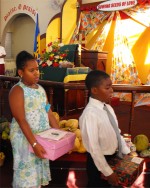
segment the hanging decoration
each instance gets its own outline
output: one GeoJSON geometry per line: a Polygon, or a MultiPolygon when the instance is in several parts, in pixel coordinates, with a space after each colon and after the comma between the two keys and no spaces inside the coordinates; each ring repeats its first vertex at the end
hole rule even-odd
{"type": "MultiPolygon", "coordinates": [[[[142,93],[141,95],[140,93],[136,101],[135,106],[136,107],[146,105],[150,106],[150,93],[142,93]]],[[[150,85],[150,70],[149,72],[145,86],[146,85],[150,85]]]]}
{"type": "Polygon", "coordinates": [[[83,30],[84,32],[85,37],[89,34],[95,29],[100,25],[98,24],[100,24],[110,16],[111,14],[110,12],[94,11],[85,11],[81,13],[80,16],[78,24],[70,41],[71,44],[77,43],[77,42],[79,39],[79,34],[82,33],[83,30]]]}
{"type": "MultiPolygon", "coordinates": [[[[78,24],[70,41],[70,43],[75,43],[79,41],[79,34],[84,33],[82,39],[87,37],[92,32],[98,30],[99,25],[105,21],[106,23],[99,33],[98,37],[95,39],[93,36],[94,43],[89,50],[93,50],[102,51],[108,35],[114,17],[116,22],[114,38],[114,45],[112,61],[111,76],[113,84],[124,84],[141,85],[141,81],[139,78],[138,73],[134,59],[128,41],[127,36],[125,36],[125,30],[122,29],[122,22],[120,12],[124,13],[126,15],[132,19],[146,27],[150,27],[150,4],[146,2],[141,4],[139,1],[137,5],[130,8],[119,11],[107,11],[97,10],[88,7],[87,9],[81,10],[80,18],[78,24]],[[113,15],[116,14],[116,17],[113,15]]],[[[119,96],[122,100],[131,101],[131,94],[126,94],[119,96]]],[[[137,101],[145,95],[136,95],[136,99],[137,101]]],[[[150,76],[148,76],[146,84],[150,84],[150,76]]],[[[111,2],[107,1],[106,3],[108,4],[111,2]]],[[[129,2],[125,1],[121,1],[124,2],[129,2]]],[[[120,5],[123,6],[123,4],[120,5]]]]}
{"type": "Polygon", "coordinates": [[[112,62],[111,73],[111,78],[113,83],[116,84],[131,84],[140,85],[141,83],[141,82],[138,76],[138,72],[136,68],[136,64],[135,64],[133,56],[129,47],[127,38],[124,34],[124,32],[122,29],[122,21],[121,21],[119,12],[117,10],[116,15],[116,24],[114,38],[114,46],[112,62]]]}
{"type": "Polygon", "coordinates": [[[138,22],[146,26],[146,27],[150,27],[150,19],[147,18],[150,18],[150,5],[148,2],[147,4],[141,5],[140,4],[135,7],[133,7],[129,9],[123,10],[124,13],[132,18],[138,22]]]}
{"type": "Polygon", "coordinates": [[[106,23],[100,32],[99,36],[98,37],[94,43],[91,49],[92,50],[102,51],[107,37],[108,35],[108,33],[110,29],[112,21],[114,16],[114,12],[113,11],[108,19],[107,23],[106,23]]]}

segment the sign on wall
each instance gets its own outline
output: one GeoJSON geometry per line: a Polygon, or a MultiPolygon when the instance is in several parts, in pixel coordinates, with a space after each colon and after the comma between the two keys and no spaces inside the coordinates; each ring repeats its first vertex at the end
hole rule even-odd
{"type": "Polygon", "coordinates": [[[32,7],[26,4],[19,4],[15,6],[12,6],[8,11],[8,13],[7,11],[3,18],[5,22],[6,21],[8,21],[6,20],[10,18],[8,17],[10,17],[14,14],[18,13],[18,11],[23,11],[25,13],[30,14],[34,16],[35,16],[37,11],[32,7]]]}
{"type": "Polygon", "coordinates": [[[98,10],[105,11],[114,11],[126,9],[130,8],[136,5],[137,4],[137,0],[109,0],[111,1],[106,1],[102,3],[100,3],[97,7],[98,10]]]}
{"type": "Polygon", "coordinates": [[[33,1],[29,0],[14,0],[16,1],[8,0],[4,0],[1,2],[0,17],[0,38],[5,38],[5,34],[6,32],[7,26],[9,26],[15,18],[21,14],[25,14],[32,18],[35,22],[37,11],[39,15],[39,19],[40,35],[45,34],[46,30],[51,19],[61,11],[60,6],[63,4],[64,0],[44,0],[44,3],[40,0],[33,1]],[[55,10],[52,6],[52,4],[58,5],[57,6],[57,8],[55,5],[55,10]],[[3,6],[3,10],[2,8],[3,6]]]}

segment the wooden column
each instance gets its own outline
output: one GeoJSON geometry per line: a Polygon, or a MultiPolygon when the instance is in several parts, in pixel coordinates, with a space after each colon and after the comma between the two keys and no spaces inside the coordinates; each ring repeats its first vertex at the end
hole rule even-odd
{"type": "Polygon", "coordinates": [[[130,116],[129,129],[129,134],[132,134],[133,127],[134,119],[134,111],[135,97],[136,91],[132,91],[131,94],[132,94],[131,107],[130,112],[130,116]]]}

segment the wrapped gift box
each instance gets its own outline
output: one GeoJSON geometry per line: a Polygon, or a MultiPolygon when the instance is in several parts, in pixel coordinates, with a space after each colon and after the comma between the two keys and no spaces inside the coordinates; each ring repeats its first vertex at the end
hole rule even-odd
{"type": "MultiPolygon", "coordinates": [[[[72,149],[74,145],[75,137],[76,137],[74,133],[70,132],[67,132],[67,133],[64,137],[59,140],[55,140],[44,138],[38,135],[36,135],[37,142],[41,144],[44,148],[46,152],[46,155],[45,153],[44,157],[53,161],[54,160],[55,160],[68,152],[72,149]]],[[[29,145],[29,150],[32,152],[34,152],[32,147],[30,146],[29,145]]]]}
{"type": "MultiPolygon", "coordinates": [[[[112,159],[108,162],[111,167],[118,176],[120,181],[120,185],[127,187],[131,186],[141,173],[142,172],[144,160],[138,157],[132,157],[128,155],[127,155],[122,159],[118,159],[120,158],[116,157],[112,159]],[[135,160],[134,161],[138,162],[136,163],[131,161],[135,160]],[[138,163],[139,161],[139,165],[138,163]]],[[[102,178],[106,179],[107,178],[102,175],[102,178]]]]}

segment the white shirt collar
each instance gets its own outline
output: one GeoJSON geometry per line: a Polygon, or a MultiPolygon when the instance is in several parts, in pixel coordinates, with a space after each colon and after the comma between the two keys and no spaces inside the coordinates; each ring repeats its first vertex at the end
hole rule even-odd
{"type": "Polygon", "coordinates": [[[105,103],[91,97],[89,99],[89,104],[93,105],[101,109],[103,109],[105,103]]]}

